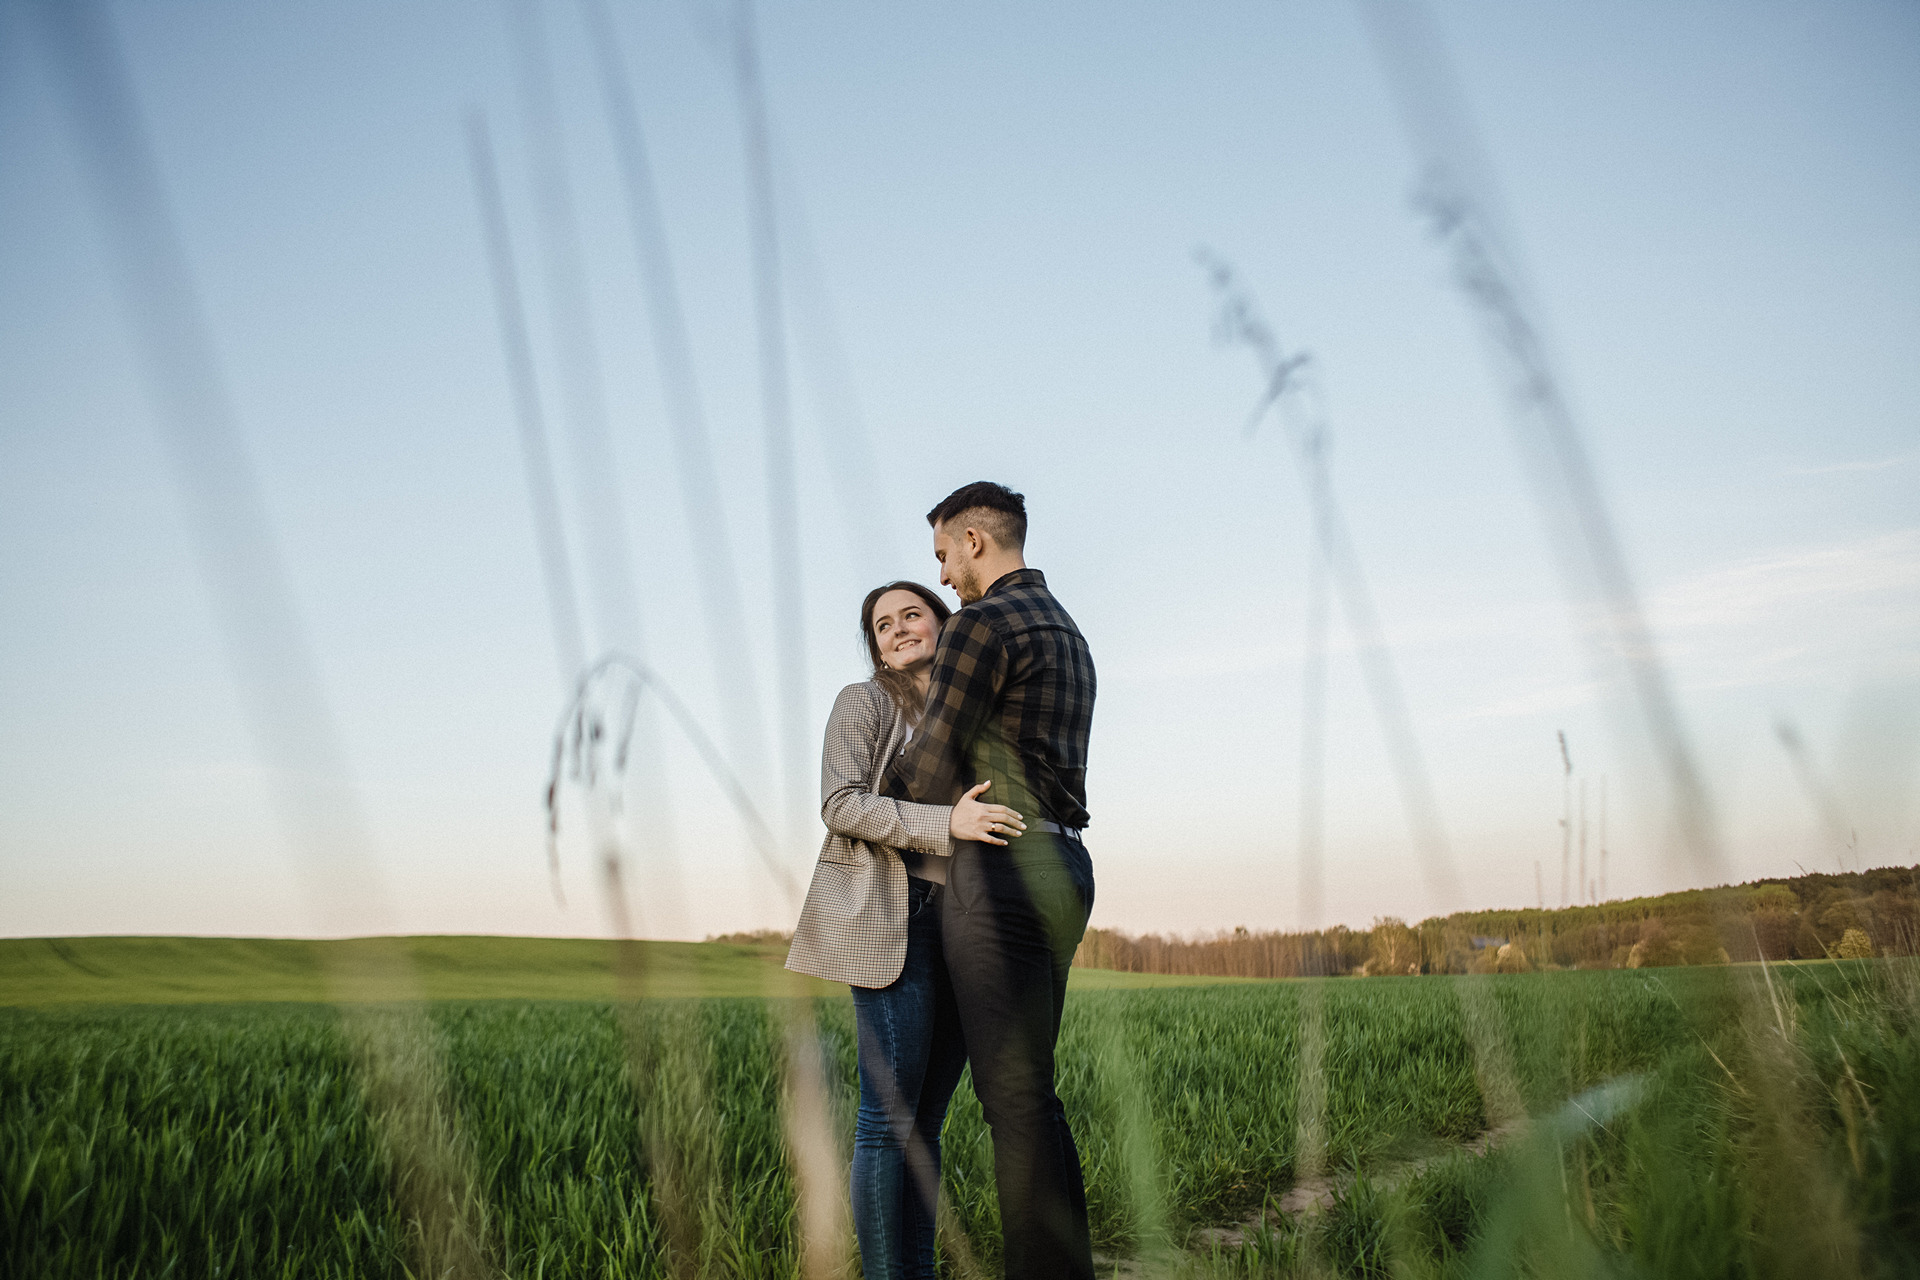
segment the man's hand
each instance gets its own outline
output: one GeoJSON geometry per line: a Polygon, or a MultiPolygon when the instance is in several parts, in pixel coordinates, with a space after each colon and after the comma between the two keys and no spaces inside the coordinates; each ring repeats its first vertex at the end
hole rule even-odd
{"type": "Polygon", "coordinates": [[[951,811],[949,827],[953,839],[1002,845],[1008,844],[1007,838],[1023,834],[1026,828],[1022,815],[1005,806],[981,802],[976,798],[991,786],[991,781],[979,783],[967,791],[951,811]]]}

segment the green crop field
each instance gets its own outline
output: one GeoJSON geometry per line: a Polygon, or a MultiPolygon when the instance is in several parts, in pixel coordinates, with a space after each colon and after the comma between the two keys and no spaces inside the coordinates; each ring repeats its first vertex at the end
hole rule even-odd
{"type": "MultiPolygon", "coordinates": [[[[1098,1249],[1117,1273],[1205,1276],[1896,1276],[1920,1274],[1920,976],[1907,960],[1826,965],[1075,989],[1061,1036],[1061,1087],[1080,1141],[1098,1249]],[[1307,1172],[1320,1133],[1328,1203],[1302,1215],[1282,1211],[1280,1200],[1307,1172]],[[1504,1097],[1533,1117],[1481,1153],[1504,1097]],[[1301,1090],[1301,1055],[1321,1063],[1322,1101],[1301,1090]]],[[[322,1002],[312,959],[262,975],[256,952],[232,952],[224,987],[207,954],[147,952],[149,979],[110,966],[134,940],[94,940],[55,960],[102,987],[58,1001],[55,973],[0,947],[0,1153],[0,1272],[8,1276],[222,1276],[395,1277],[450,1273],[407,1206],[421,1202],[354,1039],[354,1021],[322,1002]],[[257,992],[270,978],[280,1003],[215,1003],[211,991],[257,992]]],[[[423,974],[428,1016],[445,1068],[443,1111],[469,1275],[798,1277],[803,1273],[783,1086],[795,1053],[824,1055],[834,1159],[844,1171],[853,1101],[851,1006],[845,999],[720,996],[613,1004],[605,944],[547,943],[550,972],[536,979],[476,960],[476,940],[420,940],[423,974]]],[[[963,1085],[947,1128],[945,1255],[954,1274],[993,1274],[996,1225],[989,1141],[977,1103],[963,1085]]],[[[711,959],[701,983],[756,982],[778,957],[750,947],[711,959]]],[[[827,1271],[858,1275],[848,1240],[827,1271]]]]}
{"type": "MultiPolygon", "coordinates": [[[[62,939],[0,939],[0,1006],[233,1002],[320,1002],[328,999],[327,966],[370,941],[165,937],[87,937],[62,939]]],[[[466,999],[610,1000],[621,994],[615,944],[607,940],[472,936],[425,936],[370,940],[396,949],[405,958],[414,986],[386,993],[393,998],[466,999]]],[[[634,943],[643,974],[638,983],[643,994],[656,997],[846,995],[846,988],[784,971],[785,942],[649,942],[634,943]]],[[[1185,986],[1227,980],[1077,969],[1072,977],[1076,988],[1185,986]]]]}

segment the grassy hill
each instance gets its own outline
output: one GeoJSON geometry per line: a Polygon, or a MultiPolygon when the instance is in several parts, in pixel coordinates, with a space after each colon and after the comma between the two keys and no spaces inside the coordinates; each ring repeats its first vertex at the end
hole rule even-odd
{"type": "MultiPolygon", "coordinates": [[[[99,937],[0,939],[0,1006],[254,1002],[323,1002],[330,999],[329,972],[374,952],[403,956],[413,984],[391,983],[373,990],[373,998],[611,1000],[628,993],[652,997],[844,995],[847,988],[786,972],[784,942],[644,942],[636,944],[642,972],[631,989],[622,992],[617,945],[609,940],[479,936],[418,936],[397,938],[328,940],[184,937],[99,937]]],[[[1193,985],[1208,979],[1076,970],[1075,988],[1193,985]]]]}

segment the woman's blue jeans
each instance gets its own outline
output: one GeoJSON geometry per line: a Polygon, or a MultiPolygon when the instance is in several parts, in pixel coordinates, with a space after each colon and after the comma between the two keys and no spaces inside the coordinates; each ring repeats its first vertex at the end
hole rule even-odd
{"type": "Polygon", "coordinates": [[[936,1280],[935,1216],[940,1178],[940,1133],[948,1103],[966,1063],[966,1053],[940,941],[939,885],[909,877],[907,953],[900,977],[883,989],[852,988],[856,1015],[860,1092],[851,1175],[852,1208],[865,1280],[936,1280]]]}

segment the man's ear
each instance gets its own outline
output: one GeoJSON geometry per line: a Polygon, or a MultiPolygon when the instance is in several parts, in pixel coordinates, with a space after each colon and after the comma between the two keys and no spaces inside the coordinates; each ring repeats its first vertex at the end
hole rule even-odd
{"type": "Polygon", "coordinates": [[[965,532],[967,542],[969,558],[977,558],[987,553],[989,546],[989,540],[983,532],[969,525],[965,532]]]}

